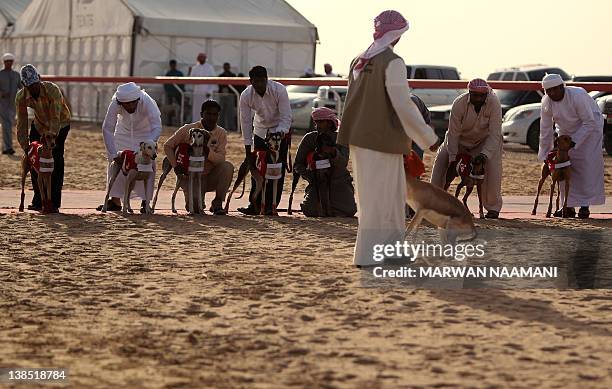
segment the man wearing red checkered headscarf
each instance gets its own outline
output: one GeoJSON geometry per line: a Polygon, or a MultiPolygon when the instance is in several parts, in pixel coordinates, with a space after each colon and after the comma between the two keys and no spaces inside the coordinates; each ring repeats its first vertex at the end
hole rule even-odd
{"type": "Polygon", "coordinates": [[[349,74],[349,84],[342,121],[338,135],[338,144],[349,145],[357,192],[357,203],[359,222],[353,260],[356,266],[369,266],[377,264],[372,253],[378,245],[394,244],[405,239],[405,205],[407,192],[403,160],[403,155],[410,154],[413,139],[422,149],[436,150],[439,141],[433,130],[426,123],[410,96],[405,62],[392,50],[409,26],[407,21],[398,11],[388,10],[375,17],[373,41],[367,49],[353,60],[349,74]]]}
{"type": "Polygon", "coordinates": [[[448,130],[443,144],[439,149],[435,160],[430,183],[443,188],[445,183],[447,169],[456,169],[458,155],[465,154],[473,157],[481,154],[486,158],[485,177],[482,186],[483,206],[487,211],[486,218],[498,218],[502,205],[501,189],[502,169],[502,146],[503,142],[501,129],[502,111],[499,99],[484,79],[477,78],[468,82],[468,92],[458,97],[453,103],[450,116],[448,130]]]}

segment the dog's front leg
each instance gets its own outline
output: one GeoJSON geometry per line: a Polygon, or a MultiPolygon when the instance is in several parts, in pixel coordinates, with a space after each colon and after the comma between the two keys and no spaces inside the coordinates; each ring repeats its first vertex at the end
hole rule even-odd
{"type": "Polygon", "coordinates": [[[555,190],[555,186],[556,182],[553,177],[553,179],[550,190],[550,194],[548,210],[546,214],[546,217],[549,218],[551,217],[552,211],[552,207],[553,197],[555,190]]]}
{"type": "Polygon", "coordinates": [[[204,201],[205,197],[205,193],[203,193],[203,189],[205,190],[206,186],[204,181],[205,177],[203,173],[199,173],[201,174],[198,174],[198,189],[197,193],[198,211],[199,214],[205,214],[205,206],[204,201]]]}
{"type": "Polygon", "coordinates": [[[267,190],[268,179],[264,177],[263,179],[263,183],[261,199],[260,206],[260,215],[265,215],[265,214],[266,194],[267,190]]]}
{"type": "Polygon", "coordinates": [[[189,192],[188,200],[188,204],[189,214],[192,215],[194,214],[194,210],[193,189],[193,183],[195,176],[193,173],[190,173],[188,177],[188,194],[189,192]]]}
{"type": "MultiPolygon", "coordinates": [[[[570,185],[569,174],[564,177],[565,187],[565,194],[563,204],[563,217],[568,217],[567,210],[567,202],[569,195],[570,185]]],[[[569,172],[569,168],[565,168],[568,170],[569,172]]]]}
{"type": "Polygon", "coordinates": [[[145,177],[144,181],[145,191],[145,214],[153,214],[150,204],[150,202],[152,194],[149,187],[149,182],[153,180],[154,180],[154,173],[148,173],[145,177]]]}
{"type": "Polygon", "coordinates": [[[137,171],[131,169],[126,177],[126,181],[124,191],[124,198],[122,210],[122,214],[133,213],[130,202],[130,198],[131,192],[135,184],[137,171]]]}
{"type": "Polygon", "coordinates": [[[481,182],[477,184],[477,193],[479,205],[479,218],[482,219],[484,218],[483,204],[482,201],[482,182],[481,182]]]}
{"type": "MultiPolygon", "coordinates": [[[[172,195],[171,201],[171,205],[172,213],[176,215],[177,211],[175,205],[176,195],[179,189],[184,178],[182,175],[177,175],[177,178],[175,188],[172,195]]],[[[187,200],[187,205],[188,203],[188,198],[187,200]]]]}
{"type": "Polygon", "coordinates": [[[413,230],[414,232],[414,236],[416,236],[417,230],[422,221],[424,217],[424,213],[421,209],[417,209],[414,216],[413,217],[406,230],[406,238],[408,238],[408,236],[413,230]]]}
{"type": "Polygon", "coordinates": [[[464,195],[462,201],[467,210],[469,211],[469,207],[468,206],[467,201],[473,190],[473,185],[466,185],[466,190],[464,195]]]}
{"type": "Polygon", "coordinates": [[[277,207],[277,196],[278,184],[280,180],[273,180],[272,182],[273,188],[272,207],[272,215],[277,216],[278,216],[277,207]]]}

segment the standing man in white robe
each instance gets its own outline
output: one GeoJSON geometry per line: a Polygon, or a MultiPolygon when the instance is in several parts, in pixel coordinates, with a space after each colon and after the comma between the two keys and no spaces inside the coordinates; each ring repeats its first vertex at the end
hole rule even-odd
{"type": "MultiPolygon", "coordinates": [[[[113,160],[118,157],[118,153],[124,150],[138,151],[140,142],[151,140],[157,142],[162,130],[161,114],[156,102],[134,82],[119,85],[108,108],[102,127],[104,140],[108,159],[107,184],[110,174],[110,165],[113,160]]],[[[124,174],[119,174],[110,192],[111,198],[108,205],[109,210],[121,210],[121,204],[120,199],[123,195],[126,182],[124,174]]],[[[135,196],[143,200],[146,198],[144,185],[143,181],[137,181],[134,190],[135,196]]],[[[149,193],[153,193],[154,180],[149,180],[149,193]]],[[[101,204],[97,210],[103,209],[101,204]]]]}
{"type": "MultiPolygon", "coordinates": [[[[559,74],[549,74],[544,77],[542,84],[546,94],[542,100],[542,105],[540,127],[540,139],[538,157],[541,161],[545,160],[547,155],[553,148],[553,122],[556,126],[559,135],[569,135],[575,145],[569,152],[571,163],[571,176],[569,194],[567,201],[568,208],[565,214],[568,218],[576,215],[574,207],[580,207],[577,217],[588,218],[590,214],[589,205],[600,205],[605,203],[604,180],[604,162],[602,152],[603,130],[603,119],[601,111],[594,100],[583,88],[567,86],[559,74]]],[[[561,202],[565,200],[565,187],[561,184],[561,202]]],[[[558,217],[562,215],[561,209],[554,216],[558,217]]]]}
{"type": "Polygon", "coordinates": [[[374,245],[391,244],[403,240],[406,227],[405,222],[406,185],[403,161],[403,154],[410,154],[412,139],[423,149],[437,150],[439,141],[437,135],[424,121],[422,116],[411,99],[407,79],[406,66],[402,58],[393,52],[393,47],[408,28],[408,23],[401,14],[395,11],[384,11],[374,19],[374,42],[352,62],[349,74],[349,85],[343,117],[337,140],[339,144],[349,145],[353,163],[357,193],[357,202],[359,222],[354,254],[354,264],[359,267],[375,265],[373,258],[374,245]]]}
{"type": "MultiPolygon", "coordinates": [[[[192,103],[192,121],[197,123],[201,118],[200,109],[205,100],[211,99],[214,91],[218,89],[218,85],[214,84],[196,84],[194,87],[192,103]]],[[[189,76],[194,77],[215,77],[216,75],[212,64],[206,63],[207,59],[206,53],[199,53],[197,57],[197,64],[189,68],[189,76]]]]}

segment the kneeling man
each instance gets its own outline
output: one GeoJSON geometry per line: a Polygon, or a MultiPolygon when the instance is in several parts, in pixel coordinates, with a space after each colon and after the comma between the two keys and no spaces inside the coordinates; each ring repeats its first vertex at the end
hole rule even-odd
{"type": "MultiPolygon", "coordinates": [[[[201,107],[201,120],[193,123],[187,124],[177,130],[164,144],[164,151],[170,163],[177,173],[185,173],[177,162],[175,151],[178,145],[182,143],[190,143],[190,138],[189,131],[194,128],[204,129],[210,132],[210,139],[208,145],[209,153],[205,165],[204,173],[206,176],[206,186],[203,190],[202,199],[205,193],[215,191],[216,195],[211,204],[210,211],[217,215],[224,215],[223,202],[232,180],[234,167],[226,158],[227,135],[225,129],[217,125],[221,108],[218,102],[214,100],[206,100],[201,107]]],[[[185,203],[188,204],[188,193],[187,180],[183,180],[181,184],[185,198],[185,203]]]]}
{"type": "Polygon", "coordinates": [[[502,169],[502,148],[503,142],[501,129],[502,111],[499,99],[483,79],[472,79],[468,85],[468,92],[458,97],[453,103],[451,111],[448,130],[443,144],[438,150],[432,173],[431,183],[439,187],[443,188],[445,184],[447,169],[456,169],[457,163],[457,155],[461,153],[469,154],[472,158],[480,154],[486,158],[485,177],[482,186],[483,207],[488,211],[485,217],[494,219],[498,218],[502,205],[501,189],[502,169]]]}
{"type": "MultiPolygon", "coordinates": [[[[542,109],[540,125],[540,139],[538,157],[543,162],[553,147],[553,123],[556,124],[559,135],[569,135],[575,145],[569,152],[571,164],[571,176],[566,215],[574,218],[575,214],[574,207],[579,206],[578,218],[588,218],[590,214],[589,205],[600,205],[605,203],[604,181],[604,162],[602,152],[603,130],[603,118],[598,106],[594,100],[583,88],[566,86],[559,74],[549,74],[544,77],[542,84],[546,94],[542,100],[542,109]]],[[[561,185],[562,204],[565,197],[565,186],[561,185]]],[[[555,216],[561,216],[561,210],[555,216]]]]}
{"type": "Polygon", "coordinates": [[[333,216],[353,217],[357,211],[354,194],[353,180],[347,168],[349,157],[349,151],[348,147],[336,143],[339,121],[333,111],[325,106],[314,110],[311,115],[316,127],[316,131],[309,132],[302,139],[298,147],[294,165],[294,171],[307,180],[308,184],[305,190],[304,200],[301,204],[301,208],[305,216],[314,217],[325,216],[319,214],[319,197],[315,182],[316,171],[311,166],[313,161],[309,161],[309,154],[317,152],[319,136],[327,136],[333,144],[333,151],[334,157],[330,159],[331,169],[329,187],[329,197],[331,212],[333,216]]]}

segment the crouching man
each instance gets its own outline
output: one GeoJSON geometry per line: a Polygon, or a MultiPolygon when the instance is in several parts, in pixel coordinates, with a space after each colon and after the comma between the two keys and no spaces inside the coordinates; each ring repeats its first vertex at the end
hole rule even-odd
{"type": "MultiPolygon", "coordinates": [[[[203,190],[202,196],[203,200],[206,192],[215,192],[216,194],[211,204],[210,211],[216,215],[224,215],[223,203],[224,199],[232,180],[234,168],[232,164],[226,160],[226,155],[227,137],[225,129],[217,125],[221,108],[218,102],[214,100],[206,100],[201,107],[201,120],[193,123],[187,124],[178,129],[164,144],[164,151],[170,163],[177,173],[182,174],[187,173],[182,170],[182,166],[178,165],[175,151],[178,145],[183,143],[190,144],[190,138],[189,131],[194,128],[204,129],[211,133],[210,139],[208,145],[209,152],[205,164],[204,173],[206,176],[206,186],[203,190]]],[[[186,207],[188,203],[188,183],[185,178],[181,184],[184,193],[186,207]]]]}
{"type": "Polygon", "coordinates": [[[488,211],[485,217],[494,219],[498,218],[502,205],[501,187],[502,173],[502,147],[503,143],[501,130],[502,114],[501,104],[498,98],[485,81],[477,78],[470,81],[468,85],[468,92],[455,99],[451,111],[448,130],[443,144],[439,149],[435,160],[431,178],[431,183],[444,189],[446,178],[447,169],[457,169],[457,154],[469,154],[472,158],[480,154],[486,158],[485,175],[482,187],[483,206],[488,211]]]}
{"type": "MultiPolygon", "coordinates": [[[[107,186],[112,172],[110,167],[113,160],[119,161],[118,153],[127,150],[137,151],[141,142],[151,140],[157,142],[162,130],[161,115],[156,103],[150,96],[135,83],[131,82],[119,85],[111,100],[102,127],[108,161],[107,180],[107,186]]],[[[126,176],[119,174],[116,179],[110,192],[111,198],[107,206],[109,211],[121,211],[120,199],[124,193],[127,182],[126,176]]],[[[149,180],[146,191],[143,181],[137,181],[134,188],[134,192],[131,196],[139,197],[142,201],[140,212],[145,213],[145,205],[146,193],[154,193],[154,180],[149,180]]],[[[104,203],[96,208],[101,212],[104,203]]],[[[155,163],[152,168],[155,170],[155,163]]]]}
{"type": "Polygon", "coordinates": [[[331,109],[324,107],[315,109],[312,113],[312,118],[316,126],[316,131],[309,132],[302,139],[298,147],[294,165],[294,171],[308,181],[308,185],[305,190],[304,200],[301,204],[301,209],[305,216],[312,217],[325,216],[319,214],[321,209],[319,202],[319,196],[315,182],[315,176],[316,172],[311,165],[315,162],[309,160],[309,156],[319,151],[318,146],[320,137],[328,137],[333,144],[333,158],[328,159],[331,165],[329,188],[329,199],[332,216],[352,217],[357,212],[354,194],[353,180],[347,168],[349,157],[349,148],[343,145],[336,144],[337,132],[340,123],[335,114],[331,109]]]}

